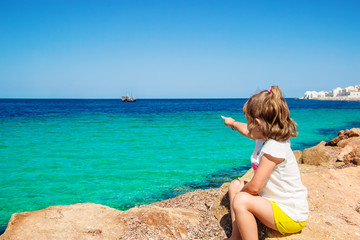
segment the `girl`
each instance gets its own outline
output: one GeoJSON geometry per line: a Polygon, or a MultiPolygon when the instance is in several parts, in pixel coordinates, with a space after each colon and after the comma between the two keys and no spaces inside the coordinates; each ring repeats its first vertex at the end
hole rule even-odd
{"type": "Polygon", "coordinates": [[[221,116],[225,121],[225,125],[230,127],[245,136],[256,141],[256,145],[251,158],[251,162],[255,173],[251,181],[247,182],[240,179],[233,180],[229,187],[229,193],[231,210],[232,226],[232,233],[231,240],[240,239],[244,240],[249,239],[258,239],[257,225],[255,217],[267,226],[278,231],[283,234],[299,232],[305,226],[308,215],[307,190],[302,184],[296,159],[290,147],[290,137],[296,137],[297,133],[296,124],[290,117],[289,109],[279,87],[273,86],[268,90],[262,91],[252,96],[244,105],[243,110],[247,120],[247,124],[235,121],[233,118],[221,116]]]}

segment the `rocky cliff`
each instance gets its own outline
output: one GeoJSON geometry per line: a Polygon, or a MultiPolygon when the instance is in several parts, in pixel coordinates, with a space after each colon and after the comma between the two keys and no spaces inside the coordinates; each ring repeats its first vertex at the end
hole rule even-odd
{"type": "MultiPolygon", "coordinates": [[[[133,208],[127,211],[121,211],[105,206],[90,203],[86,203],[63,206],[54,206],[38,211],[13,214],[5,232],[0,238],[1,240],[22,239],[223,239],[230,233],[231,229],[227,191],[228,182],[218,189],[198,190],[170,199],[148,205],[133,208]]],[[[360,168],[359,164],[360,152],[360,129],[353,129],[345,131],[340,131],[338,137],[327,143],[323,142],[314,147],[296,153],[304,185],[308,188],[308,198],[310,210],[310,216],[306,226],[301,233],[283,236],[277,232],[260,225],[259,230],[259,239],[360,239],[360,168]]],[[[243,178],[250,179],[254,173],[250,170],[243,178]]]]}

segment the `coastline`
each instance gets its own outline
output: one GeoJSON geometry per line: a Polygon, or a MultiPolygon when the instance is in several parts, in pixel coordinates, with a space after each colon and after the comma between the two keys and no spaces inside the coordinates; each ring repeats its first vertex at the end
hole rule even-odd
{"type": "Polygon", "coordinates": [[[337,101],[360,101],[360,98],[354,97],[325,97],[321,98],[311,98],[317,100],[322,100],[337,101]]]}

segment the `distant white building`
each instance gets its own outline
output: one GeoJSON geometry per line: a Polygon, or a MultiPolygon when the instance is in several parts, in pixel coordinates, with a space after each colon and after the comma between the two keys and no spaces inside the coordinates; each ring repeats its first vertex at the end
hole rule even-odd
{"type": "Polygon", "coordinates": [[[332,90],[332,96],[335,97],[342,96],[341,93],[342,95],[342,90],[339,86],[338,88],[332,90]]]}
{"type": "Polygon", "coordinates": [[[303,97],[303,99],[323,98],[330,97],[353,97],[360,98],[360,85],[355,85],[357,86],[350,86],[346,88],[343,89],[339,87],[328,92],[324,91],[316,92],[318,91],[306,91],[303,97]]]}
{"type": "Polygon", "coordinates": [[[317,97],[317,92],[315,91],[306,91],[303,98],[306,99],[312,99],[317,97]]]}
{"type": "Polygon", "coordinates": [[[351,97],[360,97],[360,91],[358,90],[352,90],[350,91],[348,96],[351,97]]]}
{"type": "Polygon", "coordinates": [[[321,91],[317,93],[317,97],[319,98],[323,98],[326,97],[326,93],[328,92],[322,91],[321,91]]]}
{"type": "Polygon", "coordinates": [[[346,96],[350,95],[350,91],[354,91],[355,89],[355,87],[354,86],[350,86],[348,87],[343,89],[343,92],[345,96],[346,96]]]}

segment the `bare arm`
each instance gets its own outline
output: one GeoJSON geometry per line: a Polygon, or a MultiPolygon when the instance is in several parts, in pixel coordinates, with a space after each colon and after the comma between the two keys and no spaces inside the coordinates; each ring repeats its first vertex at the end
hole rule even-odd
{"type": "Polygon", "coordinates": [[[255,139],[251,137],[247,128],[247,124],[245,123],[235,121],[233,118],[229,117],[220,116],[225,122],[223,123],[227,126],[232,128],[237,131],[244,136],[249,138],[255,140],[255,139]]]}
{"type": "Polygon", "coordinates": [[[253,177],[250,182],[246,183],[242,191],[255,195],[259,193],[265,184],[271,173],[277,164],[281,163],[285,159],[272,157],[271,155],[265,154],[261,157],[261,159],[259,165],[253,177]]]}

